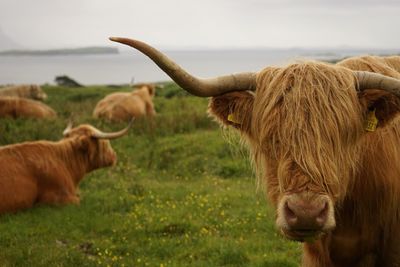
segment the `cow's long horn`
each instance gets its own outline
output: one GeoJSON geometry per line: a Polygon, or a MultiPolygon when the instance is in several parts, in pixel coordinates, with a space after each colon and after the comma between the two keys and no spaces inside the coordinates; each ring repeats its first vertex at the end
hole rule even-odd
{"type": "Polygon", "coordinates": [[[377,89],[386,91],[391,93],[397,96],[398,97],[400,97],[400,80],[395,78],[376,73],[364,71],[355,71],[355,74],[358,81],[359,90],[362,91],[369,89],[377,89]]]}
{"type": "Polygon", "coordinates": [[[105,133],[101,131],[96,129],[96,132],[91,136],[98,139],[115,139],[120,137],[128,133],[129,130],[133,124],[134,118],[132,118],[127,127],[119,131],[110,133],[105,133]]]}
{"type": "Polygon", "coordinates": [[[215,96],[234,91],[255,90],[256,86],[256,72],[250,72],[240,73],[217,77],[214,78],[202,79],[195,77],[187,72],[165,55],[156,49],[143,42],[136,40],[125,38],[115,37],[111,37],[110,40],[130,46],[140,51],[149,57],[180,86],[185,90],[194,95],[204,97],[215,96]]]}
{"type": "Polygon", "coordinates": [[[69,134],[72,128],[73,123],[72,122],[71,120],[69,121],[67,126],[63,132],[63,136],[65,136],[69,134]]]}

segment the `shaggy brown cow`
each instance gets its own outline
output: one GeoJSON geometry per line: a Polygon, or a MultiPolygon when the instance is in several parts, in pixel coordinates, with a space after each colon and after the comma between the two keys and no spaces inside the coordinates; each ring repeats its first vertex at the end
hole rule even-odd
{"type": "Polygon", "coordinates": [[[52,118],[56,117],[56,113],[53,109],[46,105],[38,101],[23,98],[13,97],[0,97],[0,117],[8,117],[17,118],[21,117],[28,118],[52,118]]]}
{"type": "Polygon", "coordinates": [[[38,203],[55,204],[79,203],[80,199],[77,193],[78,186],[85,174],[97,169],[114,165],[116,161],[116,155],[111,146],[109,140],[123,136],[128,132],[131,124],[127,128],[113,133],[104,133],[89,125],[81,125],[72,129],[70,124],[64,132],[64,139],[57,142],[45,141],[27,142],[19,144],[9,145],[0,148],[0,161],[1,165],[0,178],[0,214],[29,208],[38,203]]]}
{"type": "Polygon", "coordinates": [[[47,98],[47,94],[42,90],[40,86],[36,85],[16,85],[14,86],[10,86],[2,88],[0,88],[0,96],[11,96],[16,97],[29,98],[37,100],[46,100],[47,98]]]}
{"type": "Polygon", "coordinates": [[[269,67],[257,73],[242,73],[210,79],[199,79],[189,74],[160,52],[144,43],[124,38],[112,38],[112,40],[132,46],[148,56],[184,89],[197,96],[213,96],[210,101],[210,111],[223,125],[230,125],[238,129],[249,144],[261,184],[266,185],[269,200],[277,207],[276,225],[286,237],[293,240],[304,241],[303,267],[363,267],[400,266],[400,119],[397,115],[400,109],[400,75],[399,71],[400,57],[364,57],[347,59],[335,65],[316,62],[305,62],[282,67],[269,67]]]}
{"type": "Polygon", "coordinates": [[[139,88],[129,93],[113,93],[107,96],[98,102],[94,110],[93,115],[96,118],[104,118],[111,121],[128,121],[132,118],[136,118],[146,116],[154,116],[155,114],[154,106],[152,100],[155,94],[155,89],[154,85],[146,84],[139,88]]]}

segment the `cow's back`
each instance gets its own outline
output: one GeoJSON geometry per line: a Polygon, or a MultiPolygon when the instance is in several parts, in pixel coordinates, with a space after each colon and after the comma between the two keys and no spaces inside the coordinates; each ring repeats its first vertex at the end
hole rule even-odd
{"type": "Polygon", "coordinates": [[[32,100],[19,98],[15,97],[0,97],[0,117],[11,117],[16,118],[20,117],[31,118],[52,118],[56,117],[56,113],[53,109],[46,105],[40,102],[32,100]]]}
{"type": "Polygon", "coordinates": [[[18,86],[13,86],[2,88],[0,90],[0,96],[23,97],[25,97],[29,98],[30,96],[30,87],[27,85],[20,85],[18,86]]]}
{"type": "Polygon", "coordinates": [[[113,93],[106,96],[97,103],[93,112],[93,116],[96,118],[104,118],[112,120],[111,119],[111,115],[114,104],[115,105],[124,98],[125,98],[130,94],[128,93],[113,93]]]}
{"type": "Polygon", "coordinates": [[[53,109],[46,105],[42,103],[38,102],[35,101],[35,103],[25,109],[21,109],[20,114],[21,117],[25,117],[44,118],[52,118],[56,117],[56,113],[53,109]]]}
{"type": "Polygon", "coordinates": [[[337,63],[337,65],[349,68],[350,69],[358,71],[366,71],[378,73],[388,76],[400,79],[400,56],[383,57],[375,56],[362,56],[360,57],[353,57],[345,59],[337,63]]]}
{"type": "Polygon", "coordinates": [[[131,93],[114,93],[107,96],[103,99],[99,101],[95,108],[93,113],[94,117],[101,118],[105,118],[112,121],[127,121],[134,117],[140,117],[146,115],[145,105],[141,97],[131,93]]]}
{"type": "Polygon", "coordinates": [[[387,64],[397,71],[398,72],[400,73],[400,56],[389,56],[384,58],[387,64]]]}

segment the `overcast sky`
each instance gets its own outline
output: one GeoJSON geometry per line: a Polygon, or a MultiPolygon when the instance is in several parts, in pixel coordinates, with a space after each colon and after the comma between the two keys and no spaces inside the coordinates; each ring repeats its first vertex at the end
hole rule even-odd
{"type": "Polygon", "coordinates": [[[36,49],[74,47],[93,45],[115,45],[107,40],[108,36],[126,36],[142,40],[159,47],[168,48],[207,48],[296,47],[337,47],[400,48],[400,0],[394,0],[183,0],[11,0],[0,0],[0,27],[3,33],[24,47],[36,49]]]}

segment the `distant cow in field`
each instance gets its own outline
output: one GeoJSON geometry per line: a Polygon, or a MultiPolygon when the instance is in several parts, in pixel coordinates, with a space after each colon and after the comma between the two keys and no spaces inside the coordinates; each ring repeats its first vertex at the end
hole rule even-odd
{"type": "Polygon", "coordinates": [[[46,105],[41,102],[33,100],[23,98],[13,97],[0,97],[0,117],[5,117],[20,118],[18,117],[27,118],[52,118],[56,117],[56,113],[53,109],[46,105]]]}
{"type": "Polygon", "coordinates": [[[251,152],[261,185],[266,186],[268,198],[276,206],[276,225],[280,232],[289,239],[303,242],[303,267],[400,267],[400,66],[400,56],[386,57],[369,56],[349,58],[334,65],[312,61],[301,62],[284,67],[268,67],[258,72],[239,73],[210,79],[200,79],[191,75],[159,51],[142,42],[125,38],[112,38],[112,40],[132,46],[147,55],[177,83],[183,88],[194,95],[205,97],[211,96],[209,111],[220,123],[237,128],[251,148],[251,152]]]}
{"type": "Polygon", "coordinates": [[[13,86],[9,86],[0,88],[0,96],[10,96],[15,97],[28,98],[36,100],[45,100],[47,99],[47,95],[42,89],[39,85],[15,85],[13,86]]]}
{"type": "Polygon", "coordinates": [[[97,104],[92,115],[96,118],[104,118],[111,121],[128,121],[132,118],[137,118],[147,116],[151,117],[156,114],[153,103],[153,98],[155,94],[155,86],[150,84],[145,84],[140,86],[140,88],[136,89],[129,93],[117,92],[119,93],[113,93],[108,95],[100,101],[97,104]]]}
{"type": "Polygon", "coordinates": [[[79,203],[80,199],[77,193],[78,186],[84,175],[94,170],[114,165],[117,157],[108,140],[117,138],[126,134],[131,126],[132,122],[128,127],[120,131],[112,133],[104,133],[89,125],[83,125],[73,128],[69,125],[63,133],[64,138],[58,142],[44,141],[28,142],[0,147],[0,214],[29,208],[38,203],[51,204],[58,204],[79,203]]]}

